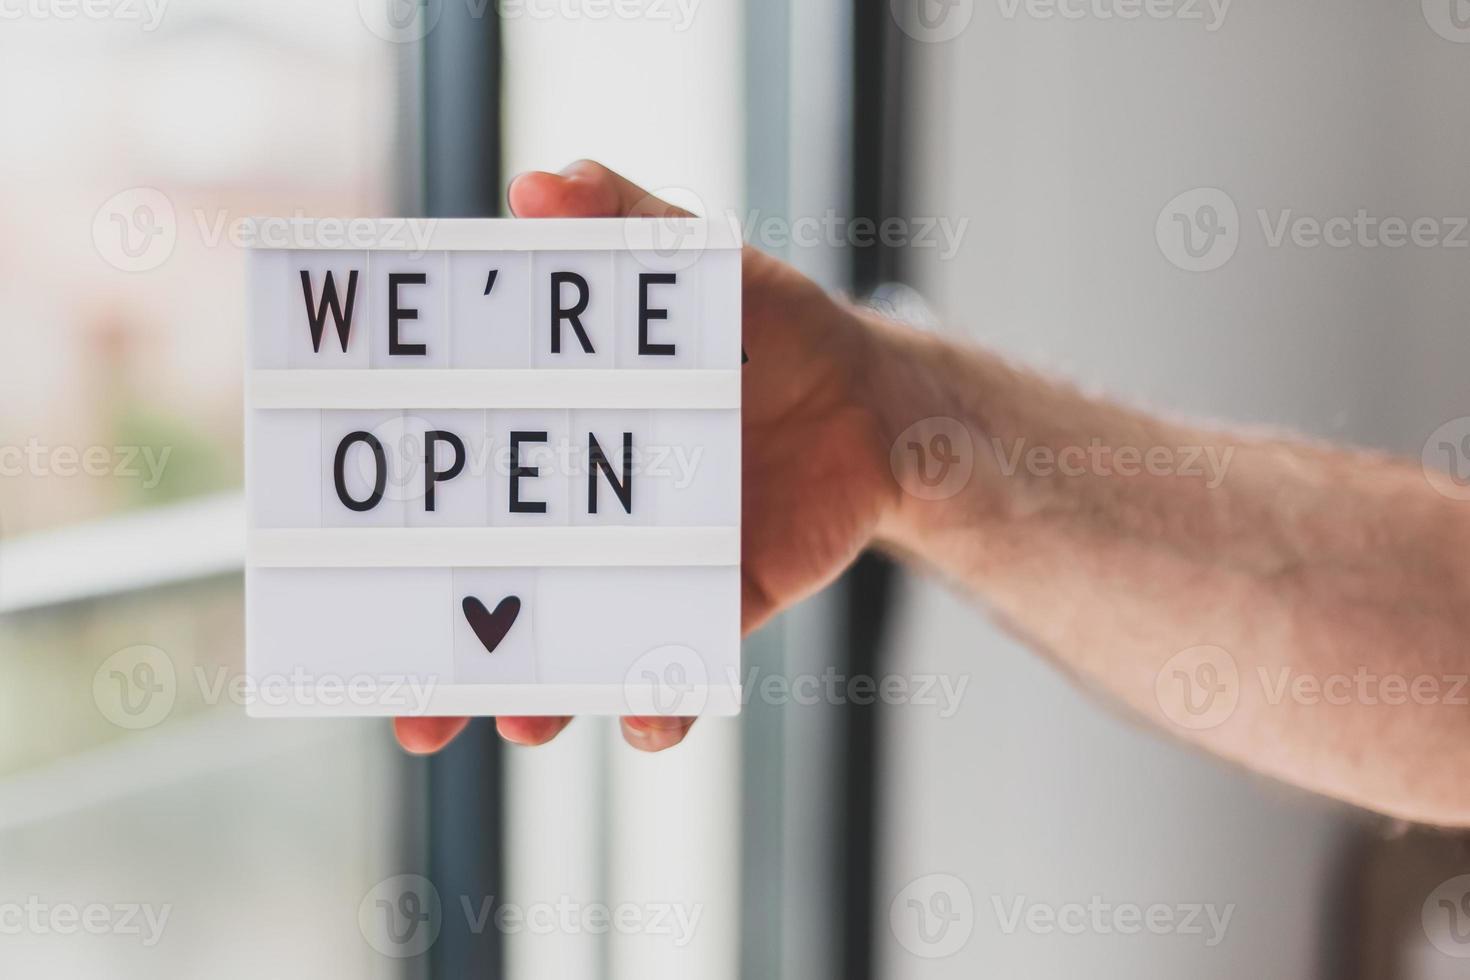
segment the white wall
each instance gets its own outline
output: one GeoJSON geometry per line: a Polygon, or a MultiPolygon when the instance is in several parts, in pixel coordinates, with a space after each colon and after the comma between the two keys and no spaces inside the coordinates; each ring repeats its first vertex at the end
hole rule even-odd
{"type": "MultiPolygon", "coordinates": [[[[1275,426],[1417,454],[1440,423],[1470,413],[1464,372],[1470,358],[1464,248],[1270,248],[1256,212],[1404,217],[1470,215],[1470,132],[1453,103],[1470,81],[1470,47],[1438,37],[1416,3],[1234,3],[1214,32],[1195,20],[1038,19],[1007,3],[963,3],[974,19],[955,40],[912,46],[916,96],[911,112],[910,214],[969,218],[962,251],[950,262],[919,251],[914,280],[936,305],[947,328],[1043,368],[1169,412],[1275,426]],[[1241,213],[1239,250],[1218,271],[1185,272],[1168,261],[1155,238],[1155,219],[1175,194],[1200,186],[1224,189],[1241,213]]],[[[889,933],[879,938],[886,976],[1209,977],[1326,975],[1322,952],[1349,938],[1324,927],[1334,857],[1350,832],[1346,809],[1238,772],[1120,720],[988,624],[973,606],[930,583],[911,584],[892,646],[896,669],[970,675],[969,697],[952,720],[918,708],[890,711],[883,763],[887,792],[882,921],[890,898],[916,877],[941,871],[961,878],[974,901],[974,930],[960,951],[942,961],[914,957],[889,933]],[[993,901],[1084,902],[1096,895],[1110,902],[1236,904],[1224,942],[1208,950],[1200,937],[1005,934],[993,901]]]]}

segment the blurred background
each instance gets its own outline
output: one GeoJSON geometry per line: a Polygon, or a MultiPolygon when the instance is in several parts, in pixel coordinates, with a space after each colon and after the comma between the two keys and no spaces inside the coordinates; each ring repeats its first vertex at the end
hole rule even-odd
{"type": "Polygon", "coordinates": [[[494,216],[510,174],[590,156],[705,214],[737,214],[751,243],[784,257],[828,287],[1160,411],[1275,427],[1417,455],[1436,428],[1470,414],[1465,233],[1453,221],[1470,213],[1470,134],[1449,103],[1470,84],[1470,14],[1459,0],[1407,3],[1037,0],[0,0],[0,909],[0,975],[62,977],[783,977],[1470,977],[1470,853],[1455,836],[1394,824],[1236,771],[1122,719],[996,629],[963,597],[874,557],[746,642],[744,715],[701,721],[681,748],[650,758],[623,746],[610,719],[582,719],[541,750],[504,749],[484,721],[432,761],[405,757],[384,722],[246,722],[241,702],[241,359],[245,285],[238,227],[251,214],[494,216]],[[1311,244],[1272,235],[1279,222],[1359,214],[1442,223],[1435,244],[1311,244]],[[858,678],[899,679],[909,697],[864,697],[858,678]],[[1168,917],[1168,927],[1120,929],[1123,908],[1168,917]]]}

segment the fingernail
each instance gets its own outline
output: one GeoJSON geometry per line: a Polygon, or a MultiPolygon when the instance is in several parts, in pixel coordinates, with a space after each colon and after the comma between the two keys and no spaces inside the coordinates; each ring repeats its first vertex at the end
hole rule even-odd
{"type": "Polygon", "coordinates": [[[655,752],[663,751],[679,744],[684,738],[687,730],[683,726],[670,729],[645,727],[628,719],[623,719],[621,726],[625,739],[633,747],[642,751],[655,752]]]}
{"type": "Polygon", "coordinates": [[[625,740],[638,749],[649,750],[655,747],[653,734],[645,730],[624,723],[622,727],[625,740]]]}
{"type": "Polygon", "coordinates": [[[678,731],[687,726],[687,719],[679,716],[628,716],[623,719],[627,725],[646,732],[671,731],[678,731]]]}

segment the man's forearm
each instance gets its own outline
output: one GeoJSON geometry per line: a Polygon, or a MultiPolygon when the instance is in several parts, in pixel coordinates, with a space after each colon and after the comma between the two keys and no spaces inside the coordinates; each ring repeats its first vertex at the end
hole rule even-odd
{"type": "Polygon", "coordinates": [[[1465,507],[1431,489],[1418,465],[1272,438],[1248,438],[1176,425],[1088,397],[1009,366],[991,355],[868,320],[874,340],[873,374],[864,386],[901,487],[878,535],[890,548],[918,556],[980,595],[1011,628],[1151,720],[1251,767],[1372,808],[1438,823],[1470,824],[1470,664],[1462,644],[1470,622],[1470,536],[1465,507]]]}

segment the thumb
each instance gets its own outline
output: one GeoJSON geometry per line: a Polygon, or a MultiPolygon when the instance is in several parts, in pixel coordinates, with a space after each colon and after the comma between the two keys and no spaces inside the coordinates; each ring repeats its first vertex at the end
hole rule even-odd
{"type": "Polygon", "coordinates": [[[519,218],[567,217],[572,218],[690,216],[689,212],[661,200],[620,175],[593,161],[582,160],[569,165],[559,174],[537,171],[523,173],[512,181],[507,195],[512,213],[519,218]]]}

